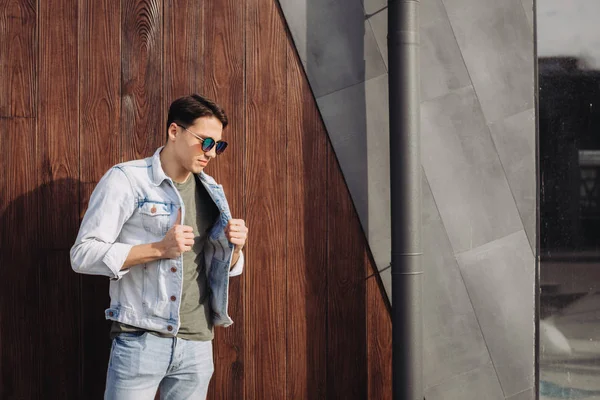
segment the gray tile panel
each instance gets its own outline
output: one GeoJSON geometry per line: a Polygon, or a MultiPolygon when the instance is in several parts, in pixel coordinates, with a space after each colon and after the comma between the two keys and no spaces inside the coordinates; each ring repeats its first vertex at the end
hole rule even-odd
{"type": "Polygon", "coordinates": [[[454,90],[471,85],[470,79],[445,9],[442,0],[425,0],[421,2],[420,15],[420,33],[421,41],[420,52],[421,74],[421,99],[424,101],[444,95],[454,90]]]}
{"type": "Polygon", "coordinates": [[[389,188],[389,142],[387,74],[381,76],[320,98],[318,102],[324,121],[364,229],[367,235],[378,270],[389,266],[391,255],[390,195],[389,188]]]}
{"type": "Polygon", "coordinates": [[[535,396],[534,389],[532,388],[517,394],[513,396],[507,397],[507,399],[505,400],[535,400],[535,396]]]}
{"type": "Polygon", "coordinates": [[[534,274],[535,266],[533,254],[524,231],[519,232],[456,256],[466,286],[504,393],[508,398],[532,387],[534,382],[534,274]]]}
{"type": "Polygon", "coordinates": [[[391,267],[380,272],[379,273],[386,293],[390,302],[390,304],[394,304],[392,303],[391,280],[391,267]]]}
{"type": "Polygon", "coordinates": [[[444,22],[448,22],[448,17],[444,6],[442,0],[421,0],[420,3],[419,14],[420,22],[421,26],[428,25],[438,24],[444,22]]]}
{"type": "Polygon", "coordinates": [[[370,25],[365,19],[363,8],[360,0],[281,0],[281,6],[293,36],[295,44],[303,61],[314,94],[317,98],[354,85],[385,73],[386,69],[370,25]]]}
{"type": "Polygon", "coordinates": [[[489,131],[472,88],[468,87],[422,104],[421,115],[422,163],[441,215],[451,243],[455,253],[464,252],[523,229],[519,215],[489,131]]]}
{"type": "Polygon", "coordinates": [[[385,57],[385,61],[377,42],[369,20],[364,22],[365,29],[364,46],[365,80],[369,80],[387,73],[387,54],[385,57]]]}
{"type": "Polygon", "coordinates": [[[425,396],[427,400],[505,400],[493,367],[490,363],[485,366],[477,369],[451,379],[439,385],[429,388],[425,392],[425,396]]]}
{"type": "Polygon", "coordinates": [[[536,215],[536,199],[535,144],[535,113],[533,108],[519,114],[509,117],[490,126],[491,133],[518,209],[532,249],[535,245],[536,215]]]}
{"type": "Polygon", "coordinates": [[[533,34],[534,15],[533,8],[533,0],[521,0],[528,21],[533,34]]]}
{"type": "MultiPolygon", "coordinates": [[[[454,36],[441,0],[428,0],[421,3],[420,54],[421,101],[432,99],[448,93],[453,90],[469,86],[471,82],[456,40],[454,36]]],[[[386,10],[370,18],[370,22],[383,58],[387,66],[387,10],[386,10]]]]}
{"type": "Polygon", "coordinates": [[[453,377],[481,367],[490,362],[490,357],[459,269],[436,206],[435,201],[425,178],[423,176],[423,249],[422,264],[424,271],[423,294],[424,346],[424,381],[426,387],[434,386],[453,377]]]}
{"type": "Polygon", "coordinates": [[[328,133],[345,179],[356,208],[364,230],[368,232],[369,227],[368,220],[369,211],[368,204],[368,182],[367,145],[367,128],[365,83],[364,82],[317,99],[317,103],[322,115],[328,133]]]}
{"type": "Polygon", "coordinates": [[[374,13],[387,7],[387,0],[362,0],[363,3],[365,14],[369,15],[374,13]]]}
{"type": "Polygon", "coordinates": [[[472,81],[488,124],[497,121],[533,107],[533,43],[532,32],[520,0],[507,0],[503,1],[491,0],[444,0],[448,15],[472,81]]]}
{"type": "MultiPolygon", "coordinates": [[[[528,286],[529,270],[523,277],[524,259],[533,258],[527,237],[532,241],[535,230],[535,185],[529,185],[534,158],[532,154],[533,62],[531,0],[422,0],[420,5],[421,39],[422,159],[424,171],[423,236],[425,274],[423,278],[424,360],[427,399],[526,400],[532,394],[533,364],[529,365],[529,356],[533,357],[533,321],[527,320],[527,299],[533,300],[533,288],[528,286]],[[521,304],[520,314],[514,302],[521,304]]],[[[387,0],[279,0],[285,15],[373,253],[378,270],[389,266],[390,248],[387,68],[387,0]],[[365,20],[365,14],[377,13],[365,20]]],[[[386,291],[391,298],[391,271],[388,267],[380,274],[386,291]]]]}
{"type": "Polygon", "coordinates": [[[287,24],[293,38],[295,47],[305,67],[306,67],[307,53],[307,28],[308,24],[307,15],[307,9],[310,0],[278,0],[285,18],[287,24]]]}
{"type": "MultiPolygon", "coordinates": [[[[369,222],[367,232],[368,239],[378,270],[389,266],[391,258],[390,172],[389,167],[389,142],[388,81],[387,74],[370,80],[365,83],[367,139],[366,154],[367,159],[368,217],[369,222]]],[[[354,162],[360,162],[362,158],[354,162]]]]}
{"type": "Polygon", "coordinates": [[[368,20],[370,24],[379,50],[386,67],[388,62],[387,39],[387,29],[388,25],[387,21],[388,17],[388,13],[387,8],[381,12],[369,18],[368,20]]]}
{"type": "Polygon", "coordinates": [[[424,101],[444,95],[451,91],[471,85],[471,82],[456,40],[453,34],[449,23],[447,19],[443,19],[438,22],[421,25],[421,46],[420,50],[421,74],[421,99],[424,101]]]}

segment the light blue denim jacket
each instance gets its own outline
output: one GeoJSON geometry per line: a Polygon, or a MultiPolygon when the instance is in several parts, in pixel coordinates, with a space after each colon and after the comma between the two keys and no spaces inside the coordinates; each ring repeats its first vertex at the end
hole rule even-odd
{"type": "MultiPolygon", "coordinates": [[[[185,224],[185,208],[182,200],[172,181],[163,171],[159,156],[162,146],[149,158],[119,164],[110,169],[101,179],[92,194],[75,243],[70,252],[72,268],[78,273],[110,276],[110,307],[105,311],[106,318],[149,330],[176,335],[180,325],[179,309],[182,295],[183,257],[175,259],[164,259],[120,270],[133,246],[160,241],[176,221],[179,207],[182,213],[182,224],[185,224]]],[[[241,274],[244,262],[243,253],[232,270],[230,268],[234,245],[227,240],[224,229],[231,218],[231,214],[222,186],[205,173],[199,173],[199,177],[220,212],[220,217],[210,230],[204,250],[213,321],[214,326],[230,326],[233,322],[227,313],[229,277],[241,274]]]]}

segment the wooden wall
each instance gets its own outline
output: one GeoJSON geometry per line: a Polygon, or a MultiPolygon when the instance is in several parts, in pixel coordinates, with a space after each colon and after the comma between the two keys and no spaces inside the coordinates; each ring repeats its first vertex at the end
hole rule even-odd
{"type": "Polygon", "coordinates": [[[70,267],[68,254],[90,194],[99,178],[116,162],[148,156],[164,141],[168,103],[178,96],[199,92],[217,100],[228,112],[232,125],[224,132],[231,146],[207,171],[224,184],[235,217],[244,218],[251,230],[245,274],[232,280],[230,305],[234,326],[217,330],[215,345],[216,370],[210,389],[210,399],[385,399],[391,397],[391,326],[383,292],[369,257],[365,238],[302,68],[275,0],[0,0],[0,266],[0,399],[102,399],[110,341],[103,311],[108,305],[108,279],[76,275],[70,267]]]}

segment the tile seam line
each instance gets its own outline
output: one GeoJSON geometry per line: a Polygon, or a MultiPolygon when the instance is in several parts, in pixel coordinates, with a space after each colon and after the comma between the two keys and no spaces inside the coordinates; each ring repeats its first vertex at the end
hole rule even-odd
{"type": "MultiPolygon", "coordinates": [[[[455,41],[457,43],[463,65],[464,65],[477,102],[484,120],[486,120],[486,128],[499,161],[509,190],[518,215],[524,230],[523,220],[516,204],[515,198],[507,179],[505,169],[498,153],[497,148],[492,136],[490,127],[487,124],[486,116],[483,112],[479,95],[474,85],[470,70],[468,68],[464,57],[463,50],[457,40],[455,29],[450,18],[445,2],[447,0],[440,0],[446,17],[450,26],[451,31],[455,41]]],[[[468,294],[478,324],[493,367],[496,374],[496,377],[501,388],[503,395],[506,399],[507,395],[500,379],[496,365],[492,357],[488,343],[483,331],[476,311],[468,288],[465,282],[463,272],[458,263],[458,265],[460,274],[468,294]]],[[[455,259],[458,261],[455,254],[455,259]]]]}
{"type": "MultiPolygon", "coordinates": [[[[384,58],[383,54],[382,49],[376,36],[373,28],[373,24],[371,22],[371,18],[369,17],[365,19],[365,22],[368,23],[371,30],[371,33],[375,42],[380,58],[383,63],[385,70],[386,73],[390,72],[389,71],[388,65],[389,61],[384,58]]],[[[363,41],[363,53],[365,48],[364,43],[364,38],[363,41]]],[[[366,62],[365,64],[365,72],[366,70],[366,62]]],[[[386,51],[387,49],[387,42],[386,45],[386,51]]],[[[365,35],[366,37],[366,33],[365,31],[365,35]]],[[[379,11],[383,11],[383,8],[382,10],[379,11]]],[[[387,9],[387,7],[384,8],[387,9]]]]}
{"type": "Polygon", "coordinates": [[[503,397],[507,398],[501,384],[497,369],[492,358],[489,346],[485,336],[478,316],[474,306],[471,294],[465,282],[464,275],[457,257],[453,250],[452,246],[444,220],[440,214],[437,202],[426,174],[422,167],[422,173],[424,176],[432,194],[432,199],[438,213],[440,222],[444,232],[444,236],[450,246],[450,248],[453,252],[453,258],[461,280],[469,301],[473,315],[477,323],[477,325],[491,365],[494,371],[495,376],[501,390],[503,397]]]}
{"type": "MultiPolygon", "coordinates": [[[[528,242],[530,238],[527,235],[527,231],[525,222],[523,216],[520,211],[518,205],[515,195],[508,178],[506,171],[505,164],[500,156],[496,142],[492,133],[492,126],[496,124],[500,124],[508,119],[524,113],[530,110],[534,110],[534,119],[535,117],[535,108],[528,108],[525,110],[520,111],[515,114],[506,117],[495,122],[487,123],[486,126],[490,136],[494,150],[497,156],[501,166],[507,184],[520,221],[524,231],[525,231],[528,242]]],[[[481,107],[477,93],[474,87],[474,90],[477,100],[481,107]]],[[[533,159],[535,168],[535,147],[534,149],[534,155],[533,159]]],[[[534,134],[534,140],[535,138],[535,125],[534,126],[533,132],[534,134]]],[[[534,176],[534,182],[536,177],[537,171],[535,171],[534,176]]],[[[535,195],[538,196],[537,190],[535,195]]],[[[534,234],[538,234],[535,231],[534,234]]]]}
{"type": "MultiPolygon", "coordinates": [[[[372,77],[368,79],[364,79],[360,81],[326,93],[314,97],[317,101],[317,107],[319,107],[318,102],[318,100],[320,100],[326,97],[344,90],[350,88],[363,84],[363,85],[375,79],[381,78],[383,76],[388,75],[387,69],[386,68],[386,72],[374,77],[372,77]]],[[[309,80],[310,82],[310,77],[309,80]]]]}
{"type": "Polygon", "coordinates": [[[534,389],[535,388],[531,387],[524,390],[508,396],[504,399],[509,400],[514,397],[522,394],[534,389]]]}
{"type": "Polygon", "coordinates": [[[460,257],[470,252],[478,251],[482,251],[482,248],[488,246],[492,243],[498,241],[503,240],[509,237],[517,234],[520,232],[525,232],[525,228],[520,228],[514,231],[503,235],[499,237],[484,243],[476,247],[460,251],[461,252],[455,252],[454,255],[456,257],[460,257]]]}
{"type": "MultiPolygon", "coordinates": [[[[510,117],[504,117],[494,122],[488,122],[487,118],[483,109],[479,94],[476,88],[469,69],[463,54],[463,50],[458,41],[455,30],[449,15],[445,4],[445,0],[440,0],[442,5],[453,36],[458,48],[464,66],[472,88],[482,116],[486,123],[486,129],[492,143],[496,155],[502,169],[503,175],[509,190],[520,221],[524,229],[525,225],[523,219],[523,217],[519,211],[515,196],[507,177],[506,170],[499,153],[498,152],[498,148],[492,134],[491,125],[505,120],[510,117]]],[[[520,110],[517,114],[518,114],[527,110],[520,110]]]]}
{"type": "Polygon", "coordinates": [[[479,370],[487,366],[492,364],[491,358],[490,356],[490,361],[482,363],[476,367],[460,373],[451,376],[433,385],[424,387],[425,392],[426,391],[435,388],[450,382],[456,379],[474,372],[479,370]]]}

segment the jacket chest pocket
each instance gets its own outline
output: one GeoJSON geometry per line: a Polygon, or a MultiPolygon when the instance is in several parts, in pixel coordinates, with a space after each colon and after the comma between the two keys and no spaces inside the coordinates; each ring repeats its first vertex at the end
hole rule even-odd
{"type": "Polygon", "coordinates": [[[139,213],[141,216],[142,224],[145,230],[157,236],[165,236],[169,228],[170,216],[170,205],[162,203],[146,202],[139,207],[139,213]]]}

